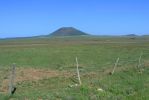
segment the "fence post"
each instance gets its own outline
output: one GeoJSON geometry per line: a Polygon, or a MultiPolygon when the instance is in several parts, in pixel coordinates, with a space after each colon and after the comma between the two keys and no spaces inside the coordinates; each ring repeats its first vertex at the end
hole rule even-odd
{"type": "Polygon", "coordinates": [[[142,67],[141,66],[141,60],[143,53],[141,52],[139,59],[138,68],[142,67]]]}
{"type": "Polygon", "coordinates": [[[79,67],[78,69],[79,66],[77,57],[76,56],[76,61],[77,73],[78,79],[80,86],[82,83],[80,78],[79,67]]]}
{"type": "Polygon", "coordinates": [[[16,68],[16,64],[12,64],[12,68],[10,74],[9,89],[8,91],[11,96],[13,89],[14,91],[15,86],[14,85],[15,76],[16,68]]]}
{"type": "Polygon", "coordinates": [[[114,73],[119,61],[119,56],[116,61],[112,72],[111,71],[111,75],[114,74],[114,73]]]}

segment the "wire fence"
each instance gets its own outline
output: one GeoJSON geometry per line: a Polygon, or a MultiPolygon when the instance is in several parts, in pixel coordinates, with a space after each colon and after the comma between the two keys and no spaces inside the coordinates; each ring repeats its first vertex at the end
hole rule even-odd
{"type": "MultiPolygon", "coordinates": [[[[138,65],[143,67],[145,66],[149,66],[149,60],[149,59],[144,59],[143,57],[148,54],[149,56],[149,53],[142,53],[141,56],[137,56],[139,57],[133,60],[131,59],[132,60],[128,60],[120,58],[119,59],[119,60],[115,66],[115,62],[106,62],[106,64],[96,65],[98,64],[90,64],[87,68],[85,65],[81,65],[81,61],[80,63],[78,59],[77,63],[78,69],[77,71],[80,71],[80,75],[82,75],[82,73],[88,73],[90,71],[102,71],[108,68],[109,69],[110,67],[112,73],[113,67],[115,71],[116,67],[119,67],[124,66],[124,67],[128,65],[135,67],[139,66],[138,65]],[[148,62],[144,62],[147,61],[148,61],[148,62]]],[[[8,85],[10,86],[9,93],[11,94],[13,86],[14,82],[14,79],[12,79],[15,75],[14,74],[16,73],[12,72],[13,76],[11,75],[12,78],[10,79],[9,80],[10,75],[11,71],[10,73],[10,68],[7,67],[7,68],[0,67],[0,94],[2,90],[1,88],[3,84],[3,80],[7,79],[11,82],[8,85]]],[[[79,73],[77,72],[76,71],[76,65],[74,61],[74,66],[70,67],[63,67],[63,70],[65,70],[69,71],[73,73],[79,73]]]]}

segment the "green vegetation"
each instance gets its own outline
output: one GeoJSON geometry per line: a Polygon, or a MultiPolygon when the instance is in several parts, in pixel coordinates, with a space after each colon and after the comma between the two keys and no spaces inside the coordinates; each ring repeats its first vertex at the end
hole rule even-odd
{"type": "Polygon", "coordinates": [[[75,36],[77,37],[62,37],[36,38],[16,39],[0,40],[0,88],[4,86],[3,82],[8,79],[11,64],[16,63],[18,71],[22,74],[16,74],[16,80],[19,76],[24,79],[18,78],[16,85],[17,89],[15,94],[13,96],[9,97],[7,93],[0,91],[0,99],[7,99],[11,98],[13,100],[26,100],[24,99],[35,100],[39,99],[48,100],[46,99],[55,100],[118,100],[145,100],[149,99],[149,77],[148,79],[149,71],[149,37],[137,37],[134,39],[127,37],[105,37],[107,36],[99,37],[93,37],[85,36],[81,37],[75,36]],[[78,57],[80,73],[81,75],[82,86],[69,86],[77,84],[76,73],[76,64],[75,59],[76,55],[78,57]],[[120,58],[119,62],[114,74],[112,75],[109,74],[113,69],[115,62],[118,57],[120,58]],[[141,68],[137,68],[139,58],[142,51],[141,68]],[[31,79],[25,76],[32,74],[31,79]],[[50,77],[42,77],[42,74],[49,76],[50,77]],[[24,73],[19,70],[24,68],[24,73]],[[34,69],[28,71],[30,68],[34,69]],[[103,91],[98,90],[102,89],[103,91]]]}

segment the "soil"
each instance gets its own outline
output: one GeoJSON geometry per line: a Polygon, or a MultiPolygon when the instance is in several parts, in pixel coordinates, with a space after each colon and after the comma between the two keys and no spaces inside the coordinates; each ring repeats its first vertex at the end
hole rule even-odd
{"type": "MultiPolygon", "coordinates": [[[[17,84],[15,83],[20,83],[26,81],[36,81],[41,80],[46,78],[57,77],[70,77],[71,75],[71,73],[67,72],[54,70],[48,69],[42,69],[26,68],[18,68],[16,69],[15,82],[13,83],[17,84]]],[[[5,94],[8,90],[9,82],[9,77],[11,76],[9,76],[3,80],[0,88],[0,92],[5,92],[5,94]]]]}

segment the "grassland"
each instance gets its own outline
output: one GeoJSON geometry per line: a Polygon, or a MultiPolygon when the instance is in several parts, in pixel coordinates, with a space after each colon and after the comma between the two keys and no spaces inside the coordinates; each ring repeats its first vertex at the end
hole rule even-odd
{"type": "Polygon", "coordinates": [[[149,77],[148,79],[149,72],[149,37],[139,37],[132,39],[129,37],[56,37],[50,38],[36,38],[14,39],[10,39],[0,40],[0,88],[2,88],[0,92],[0,99],[23,100],[36,100],[40,99],[47,100],[149,100],[149,77]],[[13,96],[9,96],[7,92],[8,79],[10,71],[10,67],[12,63],[16,63],[17,67],[16,74],[16,80],[15,84],[17,88],[16,92],[13,96]],[[78,57],[80,73],[81,74],[82,86],[72,87],[70,86],[78,83],[76,76],[76,68],[75,57],[78,57]],[[115,61],[119,56],[120,60],[114,74],[113,75],[109,75],[113,68],[115,61]],[[141,68],[137,68],[139,56],[142,51],[143,53],[141,61],[141,68]],[[98,91],[99,88],[103,89],[103,91],[98,91]]]}

